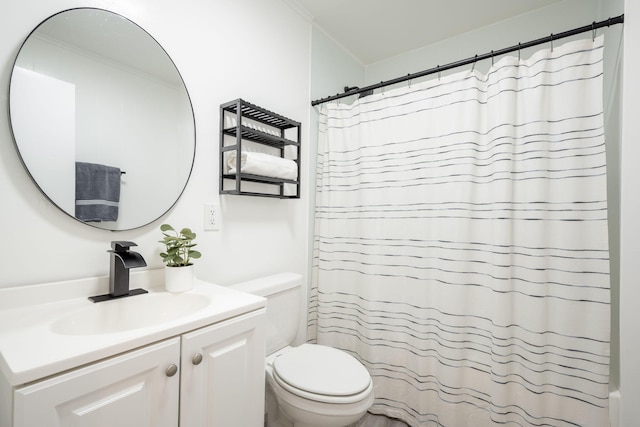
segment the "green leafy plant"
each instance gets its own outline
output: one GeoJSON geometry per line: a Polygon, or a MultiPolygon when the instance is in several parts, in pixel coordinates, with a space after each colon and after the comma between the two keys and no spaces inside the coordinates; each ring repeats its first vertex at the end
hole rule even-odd
{"type": "Polygon", "coordinates": [[[184,228],[178,232],[170,224],[164,224],[159,228],[163,232],[164,238],[158,242],[165,244],[166,248],[166,252],[159,253],[161,257],[168,267],[181,267],[191,265],[191,259],[196,259],[201,257],[201,253],[192,249],[196,244],[192,242],[196,238],[196,234],[190,228],[184,228]]]}

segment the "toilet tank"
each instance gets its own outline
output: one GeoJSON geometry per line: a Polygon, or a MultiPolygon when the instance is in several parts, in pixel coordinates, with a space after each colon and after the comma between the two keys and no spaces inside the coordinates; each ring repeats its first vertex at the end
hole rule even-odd
{"type": "Polygon", "coordinates": [[[296,336],[300,320],[300,310],[302,291],[302,278],[299,274],[291,273],[281,273],[231,285],[231,288],[267,298],[267,323],[266,354],[268,355],[292,343],[296,336]]]}

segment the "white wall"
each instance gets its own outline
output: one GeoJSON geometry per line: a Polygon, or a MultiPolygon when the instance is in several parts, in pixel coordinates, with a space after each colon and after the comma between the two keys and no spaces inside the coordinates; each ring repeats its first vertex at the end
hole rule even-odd
{"type": "Polygon", "coordinates": [[[281,0],[239,0],[229,1],[187,0],[180,2],[169,0],[29,0],[3,0],[0,10],[0,88],[0,158],[0,221],[4,242],[10,242],[0,261],[0,287],[6,287],[108,274],[108,253],[111,240],[133,240],[151,268],[161,268],[159,227],[164,221],[178,227],[190,226],[198,233],[198,248],[204,255],[196,264],[196,273],[200,278],[226,285],[234,282],[281,271],[292,271],[306,274],[308,231],[308,187],[309,77],[311,24],[281,0]],[[23,169],[13,144],[7,117],[7,89],[12,66],[20,45],[34,27],[50,15],[65,9],[84,6],[104,8],[123,15],[138,24],[155,37],[171,56],[180,71],[190,93],[195,113],[197,138],[196,157],[191,179],[180,201],[166,216],[152,224],[132,231],[110,232],[83,225],[62,213],[41,195],[23,169]],[[219,104],[240,97],[303,123],[302,200],[284,200],[218,195],[219,104]],[[203,232],[203,203],[219,200],[221,204],[221,232],[203,232]]]}
{"type": "Polygon", "coordinates": [[[633,427],[638,425],[640,418],[640,332],[640,261],[640,221],[640,192],[638,188],[640,181],[640,169],[638,165],[640,158],[640,144],[638,138],[640,131],[640,82],[637,78],[640,74],[640,51],[637,46],[640,39],[640,6],[636,0],[625,0],[625,15],[624,34],[625,38],[623,78],[623,120],[621,160],[621,240],[620,263],[620,367],[621,379],[620,389],[622,398],[621,403],[621,427],[633,427]]]}

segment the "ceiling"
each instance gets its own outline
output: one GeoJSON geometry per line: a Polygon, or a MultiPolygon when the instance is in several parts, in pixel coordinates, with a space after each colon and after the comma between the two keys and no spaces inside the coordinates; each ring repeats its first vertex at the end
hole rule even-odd
{"type": "Polygon", "coordinates": [[[319,28],[344,47],[365,66],[445,39],[556,3],[563,0],[289,0],[298,4],[314,21],[319,28]]]}

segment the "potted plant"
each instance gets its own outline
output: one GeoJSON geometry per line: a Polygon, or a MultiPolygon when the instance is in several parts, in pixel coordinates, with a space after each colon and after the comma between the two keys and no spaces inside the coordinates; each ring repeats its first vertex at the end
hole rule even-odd
{"type": "Polygon", "coordinates": [[[161,252],[160,256],[166,264],[165,271],[165,287],[168,292],[180,292],[188,290],[193,287],[194,273],[194,267],[191,260],[196,259],[201,257],[201,253],[192,248],[197,245],[193,242],[197,235],[190,228],[184,228],[178,231],[168,224],[163,224],[160,229],[165,237],[159,242],[164,244],[166,248],[166,252],[161,252]]]}

